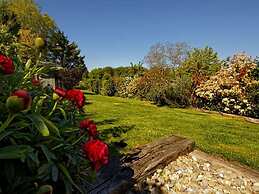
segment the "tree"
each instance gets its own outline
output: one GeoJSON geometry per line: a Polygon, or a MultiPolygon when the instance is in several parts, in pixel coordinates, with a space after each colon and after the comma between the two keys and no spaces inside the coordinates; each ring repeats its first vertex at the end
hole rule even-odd
{"type": "Polygon", "coordinates": [[[149,64],[151,68],[152,67],[161,66],[165,66],[173,68],[181,66],[183,62],[186,58],[189,50],[190,50],[190,47],[185,43],[181,42],[175,43],[176,44],[172,43],[166,42],[168,43],[158,43],[152,46],[151,46],[150,50],[145,58],[145,62],[149,64]]]}
{"type": "Polygon", "coordinates": [[[45,38],[51,33],[55,30],[56,26],[54,21],[51,17],[46,14],[41,14],[39,7],[37,5],[34,0],[9,0],[7,1],[3,1],[6,3],[8,11],[16,16],[17,21],[21,24],[22,29],[30,30],[32,34],[33,33],[44,38],[45,38]]]}
{"type": "Polygon", "coordinates": [[[144,69],[143,64],[140,60],[138,63],[135,63],[131,62],[130,65],[129,76],[133,78],[134,77],[142,76],[144,73],[145,71],[145,67],[144,69]]]}
{"type": "Polygon", "coordinates": [[[57,75],[58,77],[65,86],[66,87],[70,88],[74,86],[79,83],[79,82],[82,78],[82,76],[86,71],[87,73],[87,69],[84,62],[84,56],[81,56],[81,54],[80,50],[76,44],[77,43],[71,42],[70,42],[66,36],[65,37],[64,33],[59,30],[58,30],[49,38],[48,42],[48,46],[47,59],[52,62],[59,66],[64,68],[64,70],[59,72],[57,75]]]}
{"type": "Polygon", "coordinates": [[[217,53],[211,48],[207,47],[203,48],[194,48],[190,53],[189,51],[187,59],[184,61],[182,69],[183,68],[187,73],[189,73],[192,79],[192,84],[193,89],[194,89],[203,82],[210,76],[214,74],[220,69],[222,62],[218,57],[217,53]]]}

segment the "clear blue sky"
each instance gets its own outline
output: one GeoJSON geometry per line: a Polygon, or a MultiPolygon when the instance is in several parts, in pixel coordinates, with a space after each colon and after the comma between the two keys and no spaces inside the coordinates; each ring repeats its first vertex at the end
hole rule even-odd
{"type": "Polygon", "coordinates": [[[186,41],[191,47],[203,47],[208,45],[215,49],[221,57],[225,57],[239,51],[244,51],[253,56],[259,55],[259,0],[36,0],[43,12],[46,12],[53,17],[60,28],[65,32],[69,39],[75,41],[79,46],[82,52],[86,57],[86,64],[89,69],[101,66],[112,66],[127,65],[131,62],[137,62],[142,59],[148,51],[150,46],[158,42],[168,41],[173,42],[186,41]]]}

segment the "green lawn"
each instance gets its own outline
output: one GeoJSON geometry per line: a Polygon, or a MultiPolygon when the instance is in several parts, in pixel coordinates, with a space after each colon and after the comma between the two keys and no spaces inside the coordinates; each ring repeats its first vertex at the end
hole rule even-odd
{"type": "Polygon", "coordinates": [[[161,137],[173,134],[189,138],[194,140],[198,148],[206,152],[223,156],[228,159],[239,161],[255,169],[259,169],[259,125],[250,123],[240,118],[236,118],[224,117],[215,113],[206,113],[191,109],[183,109],[164,107],[158,107],[148,102],[131,99],[93,95],[87,95],[87,98],[90,103],[86,108],[88,116],[95,120],[98,125],[98,129],[102,131],[103,135],[107,134],[108,141],[115,141],[115,139],[125,139],[129,148],[149,142],[161,137]]]}

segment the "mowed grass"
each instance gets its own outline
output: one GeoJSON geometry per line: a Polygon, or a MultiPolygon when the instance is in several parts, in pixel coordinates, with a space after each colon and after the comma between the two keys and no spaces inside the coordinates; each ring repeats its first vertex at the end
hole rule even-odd
{"type": "Polygon", "coordinates": [[[251,167],[259,170],[259,125],[250,123],[241,118],[235,118],[227,117],[214,113],[206,113],[193,109],[184,109],[164,107],[157,107],[149,102],[141,101],[134,99],[127,99],[115,97],[110,97],[95,95],[86,95],[89,102],[86,109],[88,116],[96,121],[99,129],[106,137],[108,141],[115,141],[124,139],[129,149],[139,145],[154,141],[158,138],[168,136],[173,134],[189,138],[195,141],[197,148],[211,154],[219,155],[225,157],[226,159],[238,161],[251,167]]]}

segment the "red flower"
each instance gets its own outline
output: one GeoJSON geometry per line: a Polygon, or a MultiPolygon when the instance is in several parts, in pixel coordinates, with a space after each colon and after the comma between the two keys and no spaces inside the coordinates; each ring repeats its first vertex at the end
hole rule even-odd
{"type": "Polygon", "coordinates": [[[54,92],[60,96],[61,97],[65,97],[66,95],[66,90],[62,88],[58,87],[55,87],[54,92]]]}
{"type": "MultiPolygon", "coordinates": [[[[83,129],[88,129],[88,134],[90,138],[91,139],[95,139],[98,134],[98,133],[97,129],[96,124],[94,124],[92,120],[88,119],[85,119],[81,121],[80,124],[80,128],[83,129]]],[[[82,134],[85,132],[82,130],[79,132],[82,134]]]]}
{"type": "Polygon", "coordinates": [[[0,54],[0,68],[4,74],[10,74],[14,73],[15,67],[11,58],[5,56],[0,54]]]}
{"type": "Polygon", "coordinates": [[[89,127],[93,122],[93,121],[89,119],[85,119],[80,122],[80,127],[81,129],[85,129],[89,128],[89,127]]]}
{"type": "Polygon", "coordinates": [[[70,89],[72,90],[68,90],[66,94],[66,98],[71,101],[75,103],[79,109],[83,107],[84,106],[85,98],[84,94],[81,90],[75,89],[70,89]]]}
{"type": "Polygon", "coordinates": [[[83,150],[87,158],[91,161],[94,168],[97,171],[104,165],[108,164],[109,152],[107,144],[106,144],[99,140],[88,140],[83,146],[83,150]]]}
{"type": "Polygon", "coordinates": [[[92,137],[93,138],[97,138],[95,137],[99,134],[98,133],[97,129],[96,124],[90,124],[88,131],[88,134],[90,138],[92,137]]]}
{"type": "Polygon", "coordinates": [[[37,86],[39,86],[41,84],[40,80],[36,78],[32,78],[31,83],[32,81],[32,85],[37,86]]]}
{"type": "Polygon", "coordinates": [[[20,90],[15,90],[17,91],[13,92],[11,96],[16,96],[22,99],[24,107],[25,108],[27,108],[31,105],[32,99],[28,91],[27,90],[19,89],[20,90]]]}

